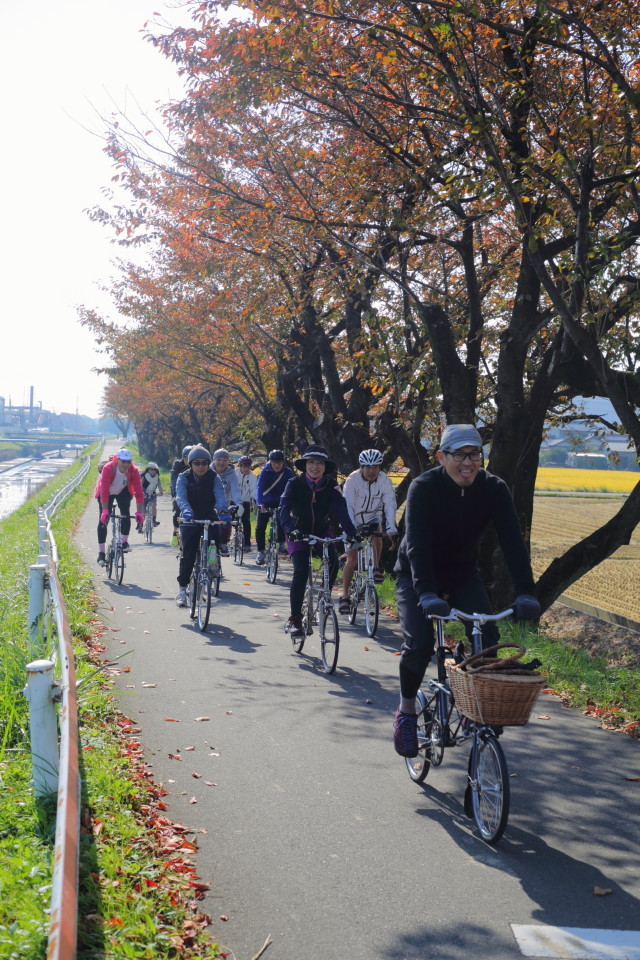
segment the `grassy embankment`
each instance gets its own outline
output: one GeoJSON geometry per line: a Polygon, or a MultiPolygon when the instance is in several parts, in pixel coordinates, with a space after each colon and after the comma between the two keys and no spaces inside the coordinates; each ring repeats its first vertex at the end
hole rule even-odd
{"type": "MultiPolygon", "coordinates": [[[[60,510],[53,523],[60,556],[60,573],[75,645],[81,725],[82,831],[78,960],[113,957],[152,958],[218,957],[218,949],[202,932],[207,920],[193,909],[201,888],[188,857],[196,847],[162,815],[161,792],[147,775],[133,731],[113,705],[110,680],[105,674],[91,580],[71,541],[72,529],[96,482],[93,469],[80,488],[60,510]]],[[[20,694],[25,682],[25,666],[33,658],[28,649],[26,628],[28,567],[37,557],[36,510],[81,464],[63,473],[0,525],[0,661],[0,919],[0,958],[39,960],[46,955],[56,800],[36,801],[32,792],[27,703],[20,694]]]]}

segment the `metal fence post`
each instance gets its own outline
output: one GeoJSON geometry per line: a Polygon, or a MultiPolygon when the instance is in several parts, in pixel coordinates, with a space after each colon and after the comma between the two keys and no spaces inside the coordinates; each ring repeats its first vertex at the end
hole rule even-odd
{"type": "Polygon", "coordinates": [[[29,639],[30,651],[34,656],[40,651],[41,643],[39,642],[42,632],[41,624],[44,611],[45,578],[48,571],[48,563],[39,562],[30,566],[29,585],[28,620],[29,639]]]}
{"type": "Polygon", "coordinates": [[[32,763],[32,777],[36,797],[42,797],[57,791],[59,766],[57,715],[54,699],[58,690],[53,679],[54,664],[51,660],[35,660],[27,665],[27,684],[23,692],[29,704],[32,763]]]}

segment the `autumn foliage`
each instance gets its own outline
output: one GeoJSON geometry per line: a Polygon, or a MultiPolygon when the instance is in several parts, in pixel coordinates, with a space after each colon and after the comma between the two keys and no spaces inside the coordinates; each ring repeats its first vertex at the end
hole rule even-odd
{"type": "MultiPolygon", "coordinates": [[[[444,422],[477,421],[491,447],[489,467],[509,482],[525,533],[530,529],[535,476],[545,420],[573,416],[573,396],[609,396],[622,431],[640,445],[638,359],[639,113],[640,12],[635,2],[476,0],[382,4],[361,0],[243,2],[236,4],[192,3],[193,28],[150,34],[150,41],[175,63],[185,82],[185,98],[162,109],[168,138],[144,133],[121,117],[110,128],[108,146],[128,202],[92,212],[127,246],[146,251],[144,264],[124,264],[112,294],[122,320],[109,321],[85,310],[84,317],[108,352],[117,396],[144,436],[178,448],[191,437],[295,448],[311,438],[327,445],[343,470],[351,468],[362,446],[380,446],[390,463],[400,456],[414,475],[426,466],[444,422]]],[[[636,487],[614,519],[552,563],[537,585],[545,607],[570,583],[625,542],[640,518],[640,487],[636,487]]]]}

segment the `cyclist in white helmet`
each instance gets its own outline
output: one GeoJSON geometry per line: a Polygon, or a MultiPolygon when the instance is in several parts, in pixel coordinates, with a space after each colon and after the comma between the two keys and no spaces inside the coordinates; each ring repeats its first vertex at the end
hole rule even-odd
{"type": "MultiPolygon", "coordinates": [[[[368,526],[373,530],[387,534],[395,545],[398,531],[395,522],[395,516],[397,507],[393,485],[387,474],[381,471],[383,457],[380,451],[374,448],[363,450],[359,456],[359,468],[350,474],[346,479],[343,490],[350,517],[359,532],[363,526],[368,526]]],[[[343,615],[348,615],[350,607],[348,596],[349,588],[357,562],[357,549],[347,550],[342,582],[342,595],[339,602],[339,612],[343,615]]],[[[373,537],[374,561],[374,578],[376,583],[381,583],[385,575],[379,566],[382,549],[382,537],[373,537]]]]}

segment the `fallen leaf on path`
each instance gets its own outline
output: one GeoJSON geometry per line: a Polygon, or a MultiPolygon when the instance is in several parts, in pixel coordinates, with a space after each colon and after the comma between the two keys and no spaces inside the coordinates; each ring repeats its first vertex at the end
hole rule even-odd
{"type": "Polygon", "coordinates": [[[205,785],[210,786],[217,786],[218,784],[214,782],[206,781],[204,781],[205,785]]]}
{"type": "Polygon", "coordinates": [[[233,713],[233,711],[225,711],[226,715],[232,715],[233,713]]]}
{"type": "Polygon", "coordinates": [[[131,668],[129,667],[124,667],[123,669],[122,667],[122,672],[129,673],[127,672],[131,672],[131,668]]]}
{"type": "Polygon", "coordinates": [[[366,699],[365,702],[367,704],[372,704],[372,699],[366,699]]]}
{"type": "Polygon", "coordinates": [[[135,689],[135,685],[131,684],[132,685],[127,684],[126,687],[128,689],[135,689]]]}
{"type": "Polygon", "coordinates": [[[609,888],[601,888],[596,885],[593,890],[593,894],[599,896],[606,896],[611,894],[612,890],[609,888]]]}
{"type": "Polygon", "coordinates": [[[219,757],[220,755],[221,754],[217,752],[213,752],[209,754],[209,757],[219,757]]]}
{"type": "Polygon", "coordinates": [[[148,630],[144,630],[143,633],[145,634],[149,634],[152,632],[148,630]]]}
{"type": "Polygon", "coordinates": [[[183,759],[179,756],[171,753],[168,753],[168,757],[175,760],[181,761],[183,759]]]}
{"type": "Polygon", "coordinates": [[[189,802],[191,804],[195,804],[198,802],[196,798],[192,796],[189,802]]]}
{"type": "Polygon", "coordinates": [[[195,722],[200,722],[209,721],[211,717],[205,716],[200,716],[202,717],[197,717],[195,718],[195,722]]]}
{"type": "Polygon", "coordinates": [[[164,718],[164,721],[169,722],[178,722],[180,721],[175,718],[167,717],[164,718]]]}
{"type": "Polygon", "coordinates": [[[157,683],[142,683],[142,687],[147,688],[153,688],[157,687],[157,683]]]}
{"type": "Polygon", "coordinates": [[[364,646],[363,649],[363,650],[368,652],[369,650],[368,646],[364,646]]]}
{"type": "Polygon", "coordinates": [[[539,715],[538,714],[537,719],[545,720],[550,719],[550,716],[548,715],[539,715]]]}
{"type": "Polygon", "coordinates": [[[640,781],[640,777],[624,777],[625,780],[628,781],[636,782],[640,781]]]}
{"type": "Polygon", "coordinates": [[[196,779],[200,779],[201,777],[200,773],[192,772],[191,776],[196,779]]]}
{"type": "Polygon", "coordinates": [[[220,920],[224,921],[228,921],[228,916],[226,915],[221,915],[220,918],[220,920]]]}
{"type": "Polygon", "coordinates": [[[195,749],[195,745],[191,745],[184,748],[185,751],[194,751],[195,749]]]}

